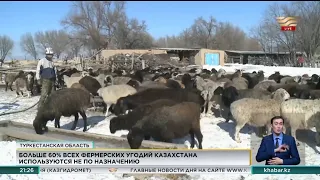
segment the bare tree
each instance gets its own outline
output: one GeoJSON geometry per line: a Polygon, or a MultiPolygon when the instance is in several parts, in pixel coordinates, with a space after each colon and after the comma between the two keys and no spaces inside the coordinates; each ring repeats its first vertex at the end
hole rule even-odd
{"type": "Polygon", "coordinates": [[[69,52],[72,53],[69,56],[72,54],[73,57],[77,57],[79,54],[81,48],[86,44],[87,44],[86,41],[87,39],[84,37],[82,37],[81,33],[74,33],[74,35],[69,35],[69,39],[70,41],[68,45],[69,52]]]}
{"type": "Polygon", "coordinates": [[[121,1],[73,1],[73,7],[66,18],[61,22],[64,26],[70,27],[77,31],[82,31],[86,33],[90,37],[91,41],[90,45],[92,49],[101,49],[101,47],[106,47],[104,46],[109,45],[112,38],[113,33],[115,24],[120,17],[125,13],[125,2],[121,1]]]}
{"type": "Polygon", "coordinates": [[[114,38],[116,42],[118,48],[123,49],[135,49],[142,48],[140,49],[151,48],[152,46],[153,39],[152,37],[146,30],[147,26],[143,20],[140,24],[138,20],[134,18],[129,20],[128,19],[127,17],[123,17],[123,19],[116,24],[114,35],[114,38]]]}
{"type": "Polygon", "coordinates": [[[218,49],[233,50],[244,50],[244,46],[246,39],[246,34],[238,27],[233,26],[231,23],[220,23],[218,27],[217,26],[216,41],[217,41],[216,46],[218,49]]]}
{"type": "Polygon", "coordinates": [[[215,43],[215,39],[214,38],[217,25],[216,24],[217,22],[215,18],[211,16],[210,16],[208,21],[207,21],[201,17],[195,20],[194,24],[191,27],[192,34],[194,38],[195,44],[204,48],[211,48],[213,47],[215,43]]]}
{"type": "Polygon", "coordinates": [[[38,31],[40,32],[36,32],[34,36],[35,38],[35,40],[39,49],[42,49],[42,51],[40,52],[44,53],[45,49],[49,46],[48,44],[48,40],[47,40],[44,32],[38,31]]]}
{"type": "Polygon", "coordinates": [[[287,9],[289,10],[293,10],[298,14],[299,18],[297,29],[296,38],[297,36],[297,46],[303,49],[303,50],[306,54],[309,61],[313,59],[315,60],[314,56],[318,47],[320,46],[320,18],[319,20],[320,14],[320,2],[316,1],[300,1],[298,2],[292,2],[291,6],[293,7],[287,9]]]}
{"type": "Polygon", "coordinates": [[[0,60],[1,66],[9,52],[13,49],[14,45],[14,41],[8,36],[4,35],[2,36],[0,36],[0,60]]]}
{"type": "Polygon", "coordinates": [[[290,52],[290,63],[296,63],[296,54],[295,56],[297,50],[303,50],[307,54],[308,60],[314,59],[313,57],[317,49],[320,45],[320,19],[318,18],[320,15],[320,2],[303,2],[291,2],[290,4],[286,4],[280,5],[277,3],[270,5],[265,14],[262,23],[255,31],[255,37],[260,43],[265,51],[271,52],[276,50],[277,52],[285,50],[290,52]],[[279,25],[276,20],[277,17],[291,17],[293,16],[299,17],[296,31],[292,32],[285,31],[281,31],[279,25]]]}
{"type": "Polygon", "coordinates": [[[23,35],[22,35],[20,39],[20,45],[23,51],[24,51],[28,54],[30,55],[35,59],[37,59],[38,54],[34,39],[32,34],[31,33],[27,33],[23,35]]]}
{"type": "Polygon", "coordinates": [[[52,31],[38,32],[35,35],[36,41],[39,45],[41,47],[44,49],[47,47],[51,47],[53,50],[57,58],[59,58],[62,52],[63,52],[66,50],[67,46],[69,43],[70,42],[68,34],[63,30],[50,30],[52,31]]]}

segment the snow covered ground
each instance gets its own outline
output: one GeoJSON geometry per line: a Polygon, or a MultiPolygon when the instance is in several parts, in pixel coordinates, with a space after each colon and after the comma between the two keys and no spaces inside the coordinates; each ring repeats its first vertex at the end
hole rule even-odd
{"type": "MultiPolygon", "coordinates": [[[[251,130],[245,126],[240,135],[242,142],[241,144],[236,143],[229,134],[229,132],[234,132],[235,125],[231,121],[229,124],[225,124],[223,118],[217,118],[213,116],[211,117],[203,117],[201,120],[201,128],[204,136],[203,143],[203,148],[250,148],[251,134],[245,133],[251,130]]],[[[191,175],[192,179],[199,180],[244,180],[259,179],[274,180],[278,179],[287,180],[305,180],[303,179],[313,180],[320,179],[320,176],[314,175],[231,175],[216,174],[218,175],[191,175]]],[[[124,178],[120,175],[105,174],[71,175],[66,174],[62,175],[48,175],[0,175],[0,180],[16,179],[19,180],[26,180],[30,179],[35,180],[39,179],[44,180],[74,179],[78,180],[87,179],[105,180],[122,179],[135,179],[131,177],[124,178]]],[[[248,72],[263,70],[267,77],[275,71],[279,71],[283,74],[290,75],[314,74],[319,74],[320,69],[310,68],[271,67],[248,65],[232,65],[228,64],[223,67],[227,72],[234,72],[235,69],[242,69],[248,72]]],[[[0,89],[0,113],[24,109],[31,106],[38,101],[39,97],[25,98],[15,99],[15,93],[10,91],[6,92],[2,89],[0,89]]],[[[88,133],[98,133],[112,135],[109,131],[109,121],[110,117],[107,119],[104,118],[102,113],[94,112],[88,112],[88,118],[89,128],[88,133]]],[[[15,164],[15,150],[16,146],[15,142],[0,142],[0,165],[11,165],[15,164]]],[[[32,123],[36,112],[36,107],[25,112],[16,114],[12,114],[4,116],[0,116],[0,121],[5,120],[10,120],[27,123],[32,123]]],[[[320,151],[320,147],[313,148],[307,145],[306,146],[305,150],[306,156],[306,165],[320,165],[320,155],[316,153],[316,150],[320,151]]],[[[73,122],[73,117],[69,118],[63,117],[61,121],[62,128],[69,130],[73,122]]],[[[117,136],[126,135],[127,131],[120,131],[113,135],[117,136]]],[[[82,132],[83,123],[80,119],[77,130],[82,132]]],[[[53,126],[53,122],[49,122],[47,126],[53,126]]],[[[206,68],[211,69],[211,67],[203,67],[206,68]]]]}

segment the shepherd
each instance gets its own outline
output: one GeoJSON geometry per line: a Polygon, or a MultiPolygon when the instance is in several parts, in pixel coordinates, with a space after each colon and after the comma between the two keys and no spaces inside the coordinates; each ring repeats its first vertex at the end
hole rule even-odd
{"type": "Polygon", "coordinates": [[[36,76],[37,82],[41,84],[42,86],[41,96],[39,101],[38,108],[44,103],[46,96],[50,95],[53,90],[54,92],[55,88],[55,82],[57,78],[57,72],[56,68],[53,63],[52,59],[53,59],[54,52],[53,52],[52,48],[46,48],[45,54],[45,58],[40,59],[37,65],[36,74],[36,76]]]}

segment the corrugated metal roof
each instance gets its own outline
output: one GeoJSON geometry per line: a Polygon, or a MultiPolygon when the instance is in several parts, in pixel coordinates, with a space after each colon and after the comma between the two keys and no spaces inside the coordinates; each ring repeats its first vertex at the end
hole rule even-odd
{"type": "Polygon", "coordinates": [[[188,50],[189,51],[200,50],[200,48],[158,48],[156,49],[162,50],[175,51],[188,50]]]}
{"type": "MultiPolygon", "coordinates": [[[[257,51],[239,51],[229,50],[225,50],[225,52],[235,53],[242,54],[289,54],[289,52],[278,52],[280,53],[276,52],[270,53],[271,52],[257,51]]],[[[296,52],[296,54],[302,54],[302,52],[296,52]]]]}

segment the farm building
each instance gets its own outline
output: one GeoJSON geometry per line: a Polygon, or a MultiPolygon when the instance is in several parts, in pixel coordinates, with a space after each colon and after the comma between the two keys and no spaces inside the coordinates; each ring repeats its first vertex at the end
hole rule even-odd
{"type": "Polygon", "coordinates": [[[223,66],[225,62],[227,57],[225,52],[221,50],[216,50],[197,48],[158,48],[161,50],[167,50],[165,51],[169,54],[178,54],[178,55],[181,61],[183,58],[187,58],[190,59],[191,62],[197,65],[219,65],[223,66]]]}
{"type": "MultiPolygon", "coordinates": [[[[289,52],[278,52],[270,53],[262,51],[241,51],[225,50],[226,53],[228,58],[226,62],[230,63],[249,64],[253,64],[270,65],[274,62],[278,64],[284,65],[286,63],[286,59],[289,59],[290,55],[289,52]]],[[[296,56],[300,56],[304,54],[301,52],[296,52],[296,56]]]]}
{"type": "MultiPolygon", "coordinates": [[[[188,60],[191,64],[200,65],[218,65],[222,66],[226,63],[252,64],[271,65],[274,63],[281,65],[285,65],[287,60],[291,55],[287,52],[282,52],[268,53],[261,51],[246,51],[224,50],[218,50],[198,48],[159,48],[155,49],[151,49],[147,50],[139,49],[133,49],[111,50],[101,50],[101,57],[107,59],[112,56],[116,54],[127,54],[131,55],[132,53],[139,54],[151,53],[152,54],[167,54],[170,56],[175,56],[179,60],[188,60]]],[[[296,52],[296,56],[300,56],[304,54],[300,52],[296,52]]]]}

